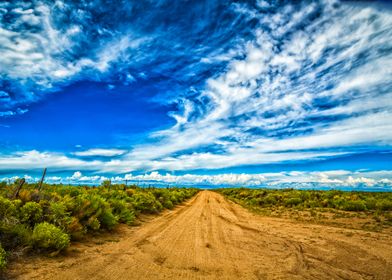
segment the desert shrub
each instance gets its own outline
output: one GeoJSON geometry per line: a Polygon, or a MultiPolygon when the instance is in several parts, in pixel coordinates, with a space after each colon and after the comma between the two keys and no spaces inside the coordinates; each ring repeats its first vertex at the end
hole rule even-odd
{"type": "Polygon", "coordinates": [[[6,257],[6,253],[2,246],[1,247],[1,242],[0,245],[0,270],[5,268],[7,263],[6,257]]]}
{"type": "Polygon", "coordinates": [[[118,223],[118,218],[115,216],[113,214],[109,209],[107,209],[103,211],[99,217],[99,220],[103,228],[109,229],[110,230],[114,228],[118,223]]]}
{"type": "Polygon", "coordinates": [[[249,195],[249,194],[246,190],[242,189],[242,190],[239,194],[238,192],[238,197],[243,199],[248,197],[249,195]]]}
{"type": "Polygon", "coordinates": [[[114,199],[110,201],[110,206],[111,204],[113,214],[117,217],[119,222],[124,223],[129,225],[134,223],[136,217],[134,212],[130,204],[126,203],[124,200],[120,200],[114,199]]]}
{"type": "Polygon", "coordinates": [[[74,215],[80,219],[80,221],[86,220],[91,216],[99,214],[97,212],[101,211],[101,208],[105,208],[105,202],[102,197],[100,197],[96,195],[87,195],[83,194],[75,198],[75,202],[73,206],[74,207],[72,210],[74,215]]]}
{"type": "Polygon", "coordinates": [[[31,198],[31,194],[30,190],[25,189],[21,189],[19,193],[19,197],[24,203],[28,202],[32,200],[31,198]]]}
{"type": "Polygon", "coordinates": [[[104,180],[101,185],[103,188],[110,188],[111,186],[111,181],[109,180],[104,180]]]}
{"type": "Polygon", "coordinates": [[[299,198],[300,196],[301,202],[303,201],[307,201],[311,199],[311,192],[305,192],[299,191],[298,194],[299,198]]]}
{"type": "Polygon", "coordinates": [[[69,211],[71,211],[71,215],[77,218],[82,223],[88,220],[90,216],[96,215],[96,212],[99,211],[100,205],[96,202],[96,197],[91,195],[87,196],[86,194],[82,194],[79,196],[68,199],[66,206],[69,211]]]}
{"type": "Polygon", "coordinates": [[[250,198],[252,199],[248,199],[247,202],[248,204],[252,206],[259,205],[259,200],[256,198],[250,198]]]}
{"type": "Polygon", "coordinates": [[[101,228],[109,229],[113,229],[116,224],[118,223],[118,219],[114,216],[111,210],[110,205],[105,199],[100,196],[96,194],[85,196],[80,199],[82,199],[79,210],[78,214],[82,223],[88,224],[90,217],[95,216],[99,222],[101,228]]]}
{"type": "Polygon", "coordinates": [[[146,213],[156,213],[162,210],[162,206],[158,200],[150,193],[145,192],[141,192],[133,195],[132,197],[135,210],[146,213]]]}
{"type": "Polygon", "coordinates": [[[48,209],[47,220],[49,222],[63,229],[64,230],[71,221],[71,219],[70,215],[67,211],[66,205],[60,202],[50,202],[48,209]]]}
{"type": "Polygon", "coordinates": [[[20,208],[20,219],[22,223],[26,223],[32,226],[37,223],[41,221],[42,221],[43,215],[43,211],[39,203],[33,202],[28,202],[20,208]]]}
{"type": "Polygon", "coordinates": [[[11,200],[0,196],[0,219],[4,219],[12,217],[17,215],[17,209],[15,205],[11,200]]]}
{"type": "Polygon", "coordinates": [[[99,230],[101,225],[100,221],[94,216],[92,216],[87,220],[86,225],[87,229],[89,229],[95,231],[99,230]]]}
{"type": "Polygon", "coordinates": [[[43,200],[43,198],[41,194],[38,190],[34,190],[30,192],[31,201],[39,202],[42,198],[43,200]]]}
{"type": "Polygon", "coordinates": [[[67,210],[70,211],[72,217],[70,223],[67,228],[69,232],[77,233],[78,236],[80,232],[81,233],[86,232],[88,227],[87,225],[88,221],[91,216],[96,216],[96,211],[99,209],[92,209],[91,202],[86,195],[82,194],[80,196],[74,197],[67,195],[65,201],[63,202],[67,210]],[[82,230],[79,228],[82,227],[82,230]]]}
{"type": "Polygon", "coordinates": [[[61,202],[64,206],[65,207],[65,211],[68,212],[71,217],[76,215],[77,207],[77,203],[75,198],[70,196],[68,193],[61,198],[61,202]]]}
{"type": "Polygon", "coordinates": [[[366,206],[364,202],[359,200],[353,200],[355,201],[348,200],[350,201],[344,201],[341,206],[342,211],[343,210],[350,211],[362,211],[366,210],[366,206]]]}
{"type": "Polygon", "coordinates": [[[53,250],[62,250],[68,247],[70,240],[69,236],[65,233],[59,228],[52,224],[45,222],[35,225],[32,236],[32,243],[34,247],[38,249],[53,250]]]}
{"type": "Polygon", "coordinates": [[[15,221],[11,222],[4,222],[0,223],[0,240],[2,244],[4,244],[5,248],[8,250],[22,246],[22,247],[31,245],[31,237],[32,231],[27,225],[18,223],[15,221]]]}
{"type": "Polygon", "coordinates": [[[178,199],[174,192],[170,192],[164,189],[157,189],[153,191],[153,193],[156,198],[161,204],[164,208],[171,209],[174,207],[174,204],[178,203],[178,199]]]}
{"type": "Polygon", "coordinates": [[[330,199],[338,197],[342,195],[343,193],[342,191],[338,190],[333,190],[329,191],[326,191],[324,195],[328,198],[330,199]]]}
{"type": "Polygon", "coordinates": [[[268,194],[264,199],[264,203],[268,205],[269,203],[269,205],[276,204],[277,202],[277,201],[276,197],[272,194],[268,194]]]}
{"type": "Polygon", "coordinates": [[[72,197],[76,197],[80,195],[81,195],[80,189],[79,191],[77,188],[70,188],[72,189],[67,190],[69,189],[64,189],[65,192],[69,194],[68,195],[72,197]]]}
{"type": "MultiPolygon", "coordinates": [[[[305,207],[311,208],[315,208],[320,206],[320,203],[316,200],[308,200],[310,201],[305,201],[304,206],[305,204],[305,207]]],[[[327,202],[326,200],[325,205],[328,206],[328,201],[327,202]]]]}
{"type": "Polygon", "coordinates": [[[346,201],[346,200],[340,197],[334,197],[330,202],[329,200],[328,206],[332,208],[339,209],[345,208],[343,206],[343,205],[346,201]]]}
{"type": "Polygon", "coordinates": [[[392,201],[390,200],[385,199],[378,201],[376,204],[376,208],[381,210],[384,211],[391,211],[392,209],[392,201]]]}
{"type": "Polygon", "coordinates": [[[366,206],[366,207],[368,210],[372,210],[376,209],[377,201],[375,198],[371,197],[369,198],[367,198],[365,202],[366,206]]]}
{"type": "Polygon", "coordinates": [[[301,198],[297,198],[293,197],[295,198],[290,198],[284,201],[284,204],[289,207],[296,206],[302,203],[302,199],[301,198]]]}
{"type": "Polygon", "coordinates": [[[172,201],[170,200],[163,200],[161,203],[163,207],[169,209],[173,209],[174,205],[172,201]]]}
{"type": "Polygon", "coordinates": [[[136,190],[134,189],[126,189],[126,191],[125,191],[127,196],[131,197],[132,196],[136,193],[136,190]]]}
{"type": "Polygon", "coordinates": [[[178,192],[174,191],[169,194],[167,194],[167,197],[166,202],[170,201],[174,205],[179,203],[184,200],[184,196],[182,192],[178,192]]]}
{"type": "Polygon", "coordinates": [[[71,217],[70,220],[69,224],[67,225],[66,232],[68,232],[70,235],[72,239],[76,240],[82,238],[83,236],[87,231],[87,229],[82,225],[77,217],[71,217]]]}
{"type": "Polygon", "coordinates": [[[385,213],[385,220],[390,223],[392,223],[392,213],[385,213]]]}

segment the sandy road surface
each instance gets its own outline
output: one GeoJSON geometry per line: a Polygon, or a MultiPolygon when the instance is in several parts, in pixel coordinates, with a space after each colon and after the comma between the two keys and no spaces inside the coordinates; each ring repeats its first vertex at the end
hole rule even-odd
{"type": "Polygon", "coordinates": [[[155,218],[139,227],[133,228],[124,227],[118,242],[109,242],[99,245],[81,246],[75,255],[51,259],[37,258],[15,264],[11,269],[11,275],[20,279],[190,279],[392,279],[392,236],[385,234],[306,224],[254,215],[240,206],[226,200],[219,194],[208,191],[202,191],[184,205],[155,218]]]}

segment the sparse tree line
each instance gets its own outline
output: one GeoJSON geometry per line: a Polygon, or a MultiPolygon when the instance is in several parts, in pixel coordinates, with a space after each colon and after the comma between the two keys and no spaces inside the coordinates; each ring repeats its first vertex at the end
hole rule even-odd
{"type": "Polygon", "coordinates": [[[171,209],[176,205],[193,196],[198,190],[189,188],[140,188],[136,186],[127,186],[123,184],[113,185],[109,182],[105,182],[99,187],[79,187],[66,185],[34,184],[24,184],[23,179],[19,179],[9,185],[5,182],[0,182],[0,269],[5,267],[8,256],[17,251],[52,252],[59,252],[68,247],[71,241],[79,239],[88,233],[111,230],[119,223],[133,225],[138,215],[142,213],[158,213],[164,209],[171,209]]]}

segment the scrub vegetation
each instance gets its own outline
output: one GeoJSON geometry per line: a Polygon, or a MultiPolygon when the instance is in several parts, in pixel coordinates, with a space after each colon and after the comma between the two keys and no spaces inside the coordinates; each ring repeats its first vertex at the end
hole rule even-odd
{"type": "Polygon", "coordinates": [[[284,189],[280,190],[262,189],[234,188],[227,188],[216,190],[227,198],[255,212],[269,216],[288,218],[305,221],[309,221],[326,224],[376,231],[380,231],[385,228],[390,228],[392,225],[392,193],[388,192],[351,192],[336,190],[325,191],[313,190],[306,190],[284,189]]]}
{"type": "Polygon", "coordinates": [[[119,223],[134,225],[139,214],[154,214],[166,209],[171,209],[176,205],[193,196],[198,190],[189,188],[141,188],[136,186],[116,185],[105,182],[99,187],[87,187],[63,185],[56,185],[44,184],[41,188],[34,184],[24,184],[18,193],[14,191],[20,183],[20,179],[11,184],[4,182],[0,183],[0,269],[5,269],[7,257],[15,253],[24,251],[55,254],[67,248],[72,240],[77,240],[89,233],[113,230],[119,223]]]}

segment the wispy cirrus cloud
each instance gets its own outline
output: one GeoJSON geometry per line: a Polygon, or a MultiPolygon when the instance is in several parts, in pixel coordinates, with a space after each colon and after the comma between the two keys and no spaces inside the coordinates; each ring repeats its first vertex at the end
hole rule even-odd
{"type": "Polygon", "coordinates": [[[97,26],[96,32],[102,36],[96,37],[100,43],[87,43],[91,38],[91,15],[89,11],[75,7],[70,3],[59,1],[54,3],[45,1],[27,2],[16,1],[0,3],[0,49],[2,53],[0,60],[0,70],[4,91],[10,98],[6,105],[10,107],[20,104],[27,104],[40,99],[42,94],[56,90],[60,86],[79,79],[81,74],[90,75],[91,79],[98,79],[100,74],[106,73],[109,69],[111,64],[120,59],[123,52],[139,46],[142,38],[132,38],[132,33],[118,39],[109,30],[105,30],[102,26],[97,26]],[[87,47],[91,47],[91,52],[87,54],[82,50],[87,47]],[[68,13],[72,20],[66,18],[68,13]]]}
{"type": "MultiPolygon", "coordinates": [[[[186,18],[191,18],[194,9],[211,12],[208,16],[215,16],[216,20],[221,19],[220,23],[223,27],[246,24],[246,18],[237,16],[228,5],[207,2],[195,4],[187,3],[169,3],[164,1],[139,3],[133,2],[117,3],[115,8],[99,1],[93,3],[39,0],[34,2],[16,1],[0,3],[0,49],[2,53],[0,60],[0,89],[9,96],[8,107],[24,105],[40,100],[45,93],[56,91],[62,87],[76,81],[84,80],[109,82],[113,81],[127,84],[147,78],[146,69],[149,69],[148,77],[157,81],[162,80],[169,72],[173,79],[167,83],[174,87],[179,83],[189,84],[189,80],[196,82],[197,76],[208,68],[193,65],[208,54],[219,62],[227,60],[231,57],[224,53],[230,42],[236,40],[235,34],[223,34],[217,31],[209,34],[203,34],[212,28],[215,23],[205,19],[199,19],[198,24],[194,25],[186,20],[179,22],[171,20],[180,13],[186,18]],[[198,46],[194,44],[196,40],[210,41],[198,46]],[[156,23],[166,21],[168,26],[162,26],[156,23]],[[113,17],[121,18],[121,21],[113,21],[113,17]],[[223,54],[227,58],[217,58],[223,54]],[[218,7],[225,8],[222,13],[218,7]],[[220,42],[226,42],[218,47],[220,42]],[[169,56],[171,61],[167,62],[169,56]]],[[[156,97],[162,101],[165,99],[156,97]]]]}

